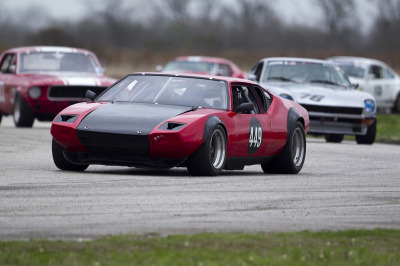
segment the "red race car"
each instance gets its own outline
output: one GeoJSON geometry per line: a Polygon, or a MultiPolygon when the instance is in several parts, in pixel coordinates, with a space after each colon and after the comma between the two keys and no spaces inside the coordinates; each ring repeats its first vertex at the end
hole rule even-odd
{"type": "Polygon", "coordinates": [[[242,79],[215,76],[159,74],[153,73],[137,73],[126,76],[98,96],[94,92],[88,91],[87,96],[90,101],[76,104],[68,107],[58,114],[52,123],[51,132],[53,137],[52,152],[55,165],[61,170],[82,171],[92,164],[161,168],[186,167],[191,175],[218,175],[223,169],[232,170],[242,170],[245,165],[261,164],[263,170],[267,173],[271,172],[295,174],[300,171],[305,160],[306,150],[306,134],[309,128],[308,111],[296,103],[276,96],[267,91],[254,82],[242,79]]]}
{"type": "Polygon", "coordinates": [[[241,78],[245,78],[246,74],[235,64],[231,61],[223,58],[216,57],[194,56],[183,56],[181,57],[177,57],[173,60],[167,63],[165,67],[158,66],[158,70],[167,73],[183,73],[200,74],[222,76],[241,78]]]}
{"type": "Polygon", "coordinates": [[[23,47],[6,50],[0,57],[0,123],[2,115],[14,114],[14,122],[17,127],[32,127],[35,118],[44,121],[52,121],[57,113],[72,104],[85,100],[85,92],[89,89],[99,94],[117,80],[105,77],[103,68],[102,68],[95,54],[87,50],[64,47],[51,47],[44,46],[40,47],[23,47]]]}

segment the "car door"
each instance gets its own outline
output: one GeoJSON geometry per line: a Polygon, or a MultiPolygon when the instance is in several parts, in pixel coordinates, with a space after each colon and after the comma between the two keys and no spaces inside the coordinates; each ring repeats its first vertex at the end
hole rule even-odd
{"type": "Polygon", "coordinates": [[[364,90],[372,94],[375,98],[377,102],[378,107],[384,107],[384,97],[385,99],[384,93],[385,95],[384,91],[388,86],[388,82],[386,78],[385,80],[384,74],[384,70],[382,66],[377,64],[373,64],[369,66],[369,67],[366,86],[365,85],[364,90]]]}
{"type": "Polygon", "coordinates": [[[385,102],[385,105],[390,105],[390,106],[395,102],[400,85],[400,81],[396,73],[388,67],[383,68],[384,72],[384,76],[385,82],[382,93],[381,97],[381,101],[385,102]]]}
{"type": "Polygon", "coordinates": [[[267,104],[260,88],[244,84],[231,85],[233,105],[233,113],[232,118],[235,129],[233,137],[231,141],[232,145],[228,151],[228,156],[233,157],[240,157],[261,156],[265,155],[268,144],[267,138],[268,139],[270,128],[270,119],[266,109],[267,104]],[[240,111],[239,106],[244,103],[253,103],[254,107],[252,111],[240,111]]]}
{"type": "Polygon", "coordinates": [[[14,53],[10,53],[3,56],[0,65],[0,113],[7,114],[13,113],[12,112],[14,101],[14,96],[16,88],[12,85],[14,78],[16,70],[16,56],[14,53]]]}

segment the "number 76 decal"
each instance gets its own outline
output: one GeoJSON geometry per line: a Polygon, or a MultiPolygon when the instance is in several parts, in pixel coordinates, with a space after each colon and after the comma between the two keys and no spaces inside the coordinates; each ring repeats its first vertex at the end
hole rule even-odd
{"type": "Polygon", "coordinates": [[[305,93],[307,94],[302,94],[301,98],[303,99],[308,98],[313,101],[318,102],[322,100],[325,96],[321,95],[316,95],[305,93]]]}

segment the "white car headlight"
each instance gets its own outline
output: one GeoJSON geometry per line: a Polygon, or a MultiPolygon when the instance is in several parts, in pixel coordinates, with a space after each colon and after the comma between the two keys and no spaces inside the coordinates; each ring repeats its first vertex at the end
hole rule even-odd
{"type": "Polygon", "coordinates": [[[374,113],[376,109],[376,106],[374,101],[369,99],[365,100],[364,101],[365,106],[364,109],[367,114],[368,113],[374,113]]]}
{"type": "Polygon", "coordinates": [[[29,96],[33,99],[37,99],[41,96],[42,92],[41,88],[37,87],[31,87],[29,90],[29,96]]]}

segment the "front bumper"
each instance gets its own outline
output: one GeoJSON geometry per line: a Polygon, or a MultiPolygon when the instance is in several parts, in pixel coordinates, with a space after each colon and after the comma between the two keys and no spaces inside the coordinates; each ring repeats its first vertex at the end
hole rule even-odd
{"type": "Polygon", "coordinates": [[[309,112],[310,124],[309,134],[332,134],[355,135],[365,135],[369,126],[373,124],[377,117],[365,117],[362,115],[347,114],[329,113],[309,112]]]}
{"type": "Polygon", "coordinates": [[[190,154],[197,150],[201,143],[186,141],[182,141],[179,132],[175,131],[165,132],[146,135],[107,133],[78,130],[57,125],[57,123],[53,123],[52,132],[56,132],[57,139],[63,146],[69,148],[64,150],[64,157],[69,161],[75,164],[81,164],[85,165],[90,164],[138,167],[165,168],[170,168],[182,165],[190,154]]]}
{"type": "Polygon", "coordinates": [[[165,158],[167,157],[161,157],[143,156],[121,152],[84,152],[86,151],[78,152],[70,152],[64,149],[64,157],[69,161],[75,164],[87,165],[92,164],[115,166],[123,166],[145,168],[170,168],[178,166],[182,164],[187,158],[187,157],[175,159],[165,158]]]}

